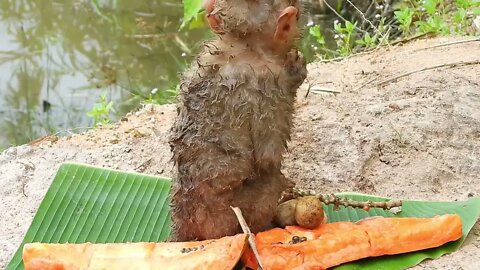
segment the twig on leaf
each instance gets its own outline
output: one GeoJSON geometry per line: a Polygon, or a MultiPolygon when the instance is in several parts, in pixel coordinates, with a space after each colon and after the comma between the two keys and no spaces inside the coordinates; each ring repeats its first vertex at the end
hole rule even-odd
{"type": "Polygon", "coordinates": [[[304,190],[296,189],[293,190],[295,196],[299,197],[308,196],[315,196],[322,202],[328,205],[333,204],[334,206],[334,210],[337,210],[339,206],[352,207],[357,208],[361,208],[367,210],[371,208],[381,208],[385,210],[389,210],[393,208],[402,206],[402,200],[392,200],[383,202],[379,202],[369,201],[364,202],[352,200],[351,199],[341,198],[333,194],[329,195],[319,195],[314,192],[304,190]]]}
{"type": "Polygon", "coordinates": [[[236,207],[231,207],[235,214],[239,223],[241,226],[244,233],[248,235],[248,240],[250,247],[251,247],[254,254],[258,263],[259,267],[260,270],[264,269],[258,250],[255,243],[255,240],[252,233],[251,233],[250,229],[243,216],[240,208],[236,207]]]}

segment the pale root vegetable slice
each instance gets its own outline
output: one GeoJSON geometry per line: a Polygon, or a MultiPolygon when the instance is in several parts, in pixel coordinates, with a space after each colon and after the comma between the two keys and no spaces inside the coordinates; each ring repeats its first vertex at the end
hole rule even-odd
{"type": "Polygon", "coordinates": [[[89,244],[45,244],[39,243],[25,244],[23,252],[23,259],[26,270],[101,270],[105,269],[112,270],[126,269],[131,270],[142,270],[147,269],[151,270],[190,269],[233,269],[240,259],[246,246],[247,234],[239,235],[213,240],[190,242],[141,243],[89,244]]]}
{"type": "MultiPolygon", "coordinates": [[[[266,270],[289,269],[325,269],[359,259],[390,254],[396,254],[415,251],[440,246],[451,241],[458,240],[462,235],[462,224],[460,216],[448,214],[431,218],[370,218],[356,223],[346,222],[339,222],[324,224],[315,229],[310,230],[295,226],[287,227],[283,229],[278,228],[256,234],[255,239],[262,262],[266,270]]],[[[247,250],[241,259],[249,267],[253,269],[257,268],[256,260],[251,251],[247,250]]]]}

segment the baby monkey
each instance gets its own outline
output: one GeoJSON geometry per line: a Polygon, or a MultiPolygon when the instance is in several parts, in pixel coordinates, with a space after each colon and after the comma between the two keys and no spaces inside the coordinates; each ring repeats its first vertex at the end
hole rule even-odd
{"type": "Polygon", "coordinates": [[[213,239],[240,233],[241,228],[231,207],[240,207],[252,233],[270,228],[281,193],[294,185],[281,173],[282,160],[291,133],[296,91],[307,76],[306,63],[293,46],[299,35],[299,3],[295,0],[208,0],[204,2],[208,23],[217,36],[215,40],[205,43],[202,51],[181,80],[178,113],[172,131],[170,142],[176,169],[171,195],[172,217],[172,241],[184,241],[213,239]]]}

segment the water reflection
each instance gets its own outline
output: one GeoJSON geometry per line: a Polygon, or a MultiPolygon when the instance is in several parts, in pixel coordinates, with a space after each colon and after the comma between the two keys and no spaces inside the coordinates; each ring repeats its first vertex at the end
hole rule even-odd
{"type": "Polygon", "coordinates": [[[177,85],[178,73],[182,71],[195,53],[200,41],[208,37],[211,33],[202,27],[185,31],[179,31],[182,10],[181,1],[163,1],[141,0],[134,1],[100,0],[81,1],[65,0],[56,1],[44,0],[1,0],[0,5],[0,131],[0,148],[10,144],[21,144],[43,135],[75,127],[89,126],[92,124],[86,113],[98,97],[106,91],[108,98],[113,100],[118,114],[123,114],[130,110],[143,98],[151,97],[157,100],[167,100],[173,93],[166,91],[177,85]],[[152,97],[151,90],[156,88],[160,89],[152,97]]]}
{"type": "MultiPolygon", "coordinates": [[[[178,74],[183,71],[199,48],[201,41],[211,37],[211,33],[202,22],[194,23],[192,28],[179,31],[183,10],[181,1],[169,0],[156,1],[152,0],[123,1],[115,0],[1,0],[0,8],[0,150],[9,145],[23,144],[41,136],[58,132],[62,134],[69,129],[91,127],[94,121],[86,115],[99,97],[106,93],[108,100],[113,100],[116,116],[123,115],[146,98],[162,103],[172,99],[179,78],[178,74]]],[[[314,51],[309,47],[308,34],[300,47],[307,59],[313,59],[314,51]]],[[[317,21],[325,30],[331,21],[317,21]]]]}

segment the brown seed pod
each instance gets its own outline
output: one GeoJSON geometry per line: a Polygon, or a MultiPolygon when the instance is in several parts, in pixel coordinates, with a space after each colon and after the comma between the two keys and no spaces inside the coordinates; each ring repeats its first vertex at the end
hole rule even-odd
{"type": "Polygon", "coordinates": [[[295,220],[295,216],[297,201],[297,199],[293,199],[282,203],[278,205],[276,209],[275,220],[276,225],[283,228],[287,226],[292,226],[297,225],[295,220]]]}
{"type": "Polygon", "coordinates": [[[298,225],[305,228],[309,229],[313,229],[319,226],[324,220],[324,213],[323,209],[322,204],[318,198],[314,196],[308,196],[304,197],[297,198],[298,201],[296,205],[295,216],[295,220],[298,225]]]}

